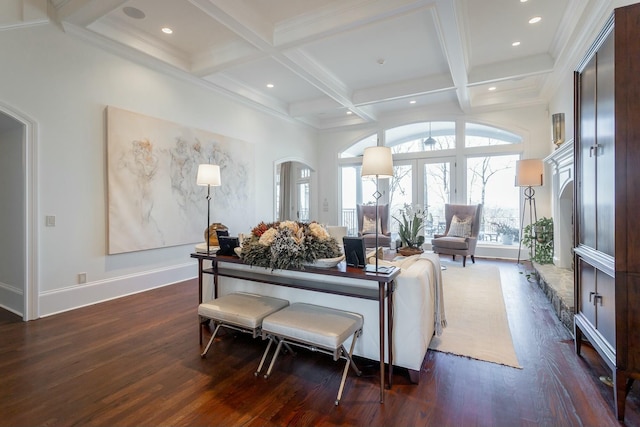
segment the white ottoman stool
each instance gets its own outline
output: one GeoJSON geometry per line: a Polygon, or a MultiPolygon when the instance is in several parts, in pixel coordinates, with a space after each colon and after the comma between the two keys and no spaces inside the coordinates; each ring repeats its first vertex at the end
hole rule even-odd
{"type": "Polygon", "coordinates": [[[268,378],[283,344],[290,344],[333,355],[334,362],[343,357],[346,361],[335,405],[339,405],[349,366],[351,366],[359,377],[362,373],[356,366],[352,359],[352,355],[356,340],[361,333],[364,320],[362,315],[355,313],[314,305],[301,303],[295,303],[264,318],[262,325],[262,335],[271,339],[264,354],[258,370],[260,372],[272,341],[277,341],[278,344],[267,372],[264,377],[268,378]],[[351,347],[348,353],[342,344],[351,336],[353,336],[351,347]]]}
{"type": "Polygon", "coordinates": [[[216,325],[215,329],[205,349],[201,354],[201,357],[205,357],[220,327],[224,327],[252,334],[254,338],[259,335],[263,320],[267,316],[289,305],[287,300],[254,294],[244,293],[232,293],[201,304],[197,307],[199,316],[213,320],[216,325]]]}

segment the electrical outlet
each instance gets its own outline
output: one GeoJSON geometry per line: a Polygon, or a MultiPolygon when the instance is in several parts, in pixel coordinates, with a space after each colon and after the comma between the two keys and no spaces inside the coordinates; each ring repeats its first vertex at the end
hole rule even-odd
{"type": "Polygon", "coordinates": [[[45,225],[48,227],[55,227],[56,223],[56,217],[53,215],[47,215],[45,218],[45,225]]]}
{"type": "Polygon", "coordinates": [[[82,284],[86,283],[87,279],[87,274],[85,273],[78,273],[77,278],[77,280],[78,284],[82,284]]]}

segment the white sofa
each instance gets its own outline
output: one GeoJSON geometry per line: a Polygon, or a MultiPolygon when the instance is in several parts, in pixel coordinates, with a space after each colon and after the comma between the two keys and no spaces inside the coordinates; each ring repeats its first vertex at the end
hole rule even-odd
{"type": "MultiPolygon", "coordinates": [[[[402,269],[397,279],[397,285],[394,298],[393,365],[408,369],[411,381],[417,383],[421,367],[430,342],[436,330],[436,319],[442,324],[444,320],[444,311],[440,308],[440,316],[436,316],[436,312],[442,304],[437,304],[436,287],[441,280],[439,258],[433,254],[423,254],[392,263],[402,269]]],[[[357,312],[364,316],[363,336],[356,342],[354,354],[375,361],[379,361],[379,339],[378,302],[376,301],[254,282],[246,280],[220,276],[219,281],[218,295],[225,295],[232,292],[244,291],[286,299],[292,302],[304,302],[357,312]]],[[[300,271],[280,270],[273,272],[269,269],[239,264],[225,264],[224,268],[245,269],[254,269],[263,273],[283,275],[293,277],[306,274],[300,271]]],[[[323,275],[321,280],[328,282],[378,287],[374,282],[323,275]]],[[[385,344],[385,362],[389,361],[385,344]]],[[[304,277],[309,280],[309,274],[304,277]]]]}

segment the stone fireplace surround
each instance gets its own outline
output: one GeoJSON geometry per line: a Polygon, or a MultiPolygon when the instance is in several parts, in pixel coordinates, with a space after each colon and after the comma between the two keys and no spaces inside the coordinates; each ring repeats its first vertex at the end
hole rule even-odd
{"type": "Polygon", "coordinates": [[[536,273],[538,284],[549,299],[557,315],[563,324],[573,333],[574,295],[573,254],[572,249],[574,245],[573,224],[574,157],[573,140],[569,140],[556,149],[552,154],[545,158],[544,162],[548,165],[547,172],[550,172],[552,191],[552,212],[554,223],[554,253],[553,264],[542,265],[533,263],[533,267],[536,273]]]}

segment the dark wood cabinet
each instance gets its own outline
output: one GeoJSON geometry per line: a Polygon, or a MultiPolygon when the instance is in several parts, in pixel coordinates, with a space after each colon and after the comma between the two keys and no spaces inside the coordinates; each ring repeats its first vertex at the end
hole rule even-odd
{"type": "Polygon", "coordinates": [[[612,370],[615,406],[618,419],[624,419],[625,399],[634,379],[640,378],[640,222],[638,218],[640,214],[640,3],[616,9],[575,73],[575,175],[578,184],[574,186],[575,216],[575,334],[576,352],[580,354],[582,340],[587,338],[612,370]]]}

